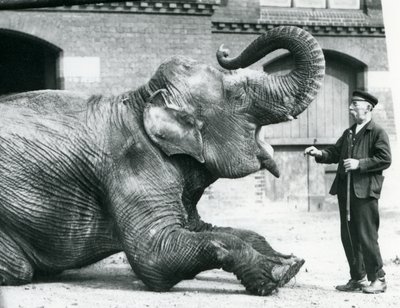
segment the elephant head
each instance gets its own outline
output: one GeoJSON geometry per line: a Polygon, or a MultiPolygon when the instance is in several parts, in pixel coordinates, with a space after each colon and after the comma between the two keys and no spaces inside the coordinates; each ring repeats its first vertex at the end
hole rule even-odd
{"type": "Polygon", "coordinates": [[[162,64],[151,79],[148,85],[152,94],[144,111],[144,124],[147,134],[167,155],[180,154],[187,154],[204,164],[209,171],[218,177],[236,178],[244,176],[262,169],[266,169],[279,178],[279,171],[273,159],[273,148],[259,138],[261,126],[291,120],[307,108],[318,92],[324,75],[324,58],[323,53],[316,40],[307,32],[299,28],[290,26],[274,28],[257,38],[237,58],[228,58],[228,51],[221,46],[217,53],[218,62],[225,70],[217,69],[184,57],[175,57],[162,64]],[[245,69],[275,49],[288,49],[294,57],[295,69],[283,76],[272,76],[260,71],[245,69]]]}

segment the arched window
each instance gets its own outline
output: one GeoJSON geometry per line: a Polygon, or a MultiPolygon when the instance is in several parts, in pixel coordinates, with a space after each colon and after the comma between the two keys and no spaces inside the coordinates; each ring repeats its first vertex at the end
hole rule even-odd
{"type": "Polygon", "coordinates": [[[0,40],[1,44],[0,53],[0,95],[12,93],[43,89],[56,89],[61,88],[58,65],[61,49],[47,42],[36,37],[19,32],[2,29],[0,29],[0,40]]]}

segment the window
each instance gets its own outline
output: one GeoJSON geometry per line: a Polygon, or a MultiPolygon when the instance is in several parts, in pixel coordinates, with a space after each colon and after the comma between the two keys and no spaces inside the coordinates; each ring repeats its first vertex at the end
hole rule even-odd
{"type": "Polygon", "coordinates": [[[260,5],[263,6],[285,7],[302,8],[317,8],[340,9],[361,9],[361,0],[260,0],[260,5]]]}
{"type": "Polygon", "coordinates": [[[325,3],[330,1],[324,0],[293,0],[293,7],[310,8],[325,8],[327,7],[327,3],[325,3]]]}
{"type": "Polygon", "coordinates": [[[286,7],[291,7],[291,0],[260,0],[260,5],[263,6],[269,6],[286,7]]]}

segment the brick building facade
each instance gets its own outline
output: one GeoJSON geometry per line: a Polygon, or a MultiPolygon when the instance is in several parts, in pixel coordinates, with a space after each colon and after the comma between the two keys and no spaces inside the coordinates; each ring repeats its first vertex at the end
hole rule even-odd
{"type": "MultiPolygon", "coordinates": [[[[265,137],[275,148],[277,162],[281,169],[282,178],[276,179],[271,175],[263,172],[238,180],[221,180],[209,189],[201,202],[220,204],[233,203],[237,205],[278,201],[302,208],[313,208],[328,204],[333,200],[325,194],[334,174],[334,166],[320,166],[302,157],[302,150],[311,143],[322,147],[333,142],[350,123],[347,111],[347,100],[353,88],[364,88],[376,95],[382,103],[378,105],[375,116],[386,128],[392,140],[396,138],[391,92],[385,81],[388,71],[385,35],[380,0],[192,0],[188,1],[174,0],[144,1],[129,1],[118,3],[0,12],[0,93],[46,88],[57,88],[94,93],[115,94],[135,88],[146,82],[164,59],[174,55],[185,55],[216,66],[215,52],[222,42],[230,47],[232,54],[237,54],[257,36],[275,26],[285,24],[297,25],[309,31],[316,37],[324,51],[327,61],[327,75],[324,86],[315,103],[293,123],[275,125],[264,130],[265,137]]],[[[290,68],[291,59],[283,52],[277,52],[255,64],[251,68],[278,74],[290,68]]]]}

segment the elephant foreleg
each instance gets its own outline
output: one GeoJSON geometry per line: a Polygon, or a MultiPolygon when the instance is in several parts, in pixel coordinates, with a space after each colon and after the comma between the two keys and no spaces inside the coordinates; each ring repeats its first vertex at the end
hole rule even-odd
{"type": "Polygon", "coordinates": [[[214,226],[208,223],[203,222],[198,215],[191,216],[190,230],[195,231],[207,231],[224,233],[233,235],[238,237],[242,240],[247,243],[257,251],[262,254],[270,257],[280,259],[281,262],[290,264],[294,262],[300,262],[305,263],[302,259],[296,257],[292,254],[289,255],[281,253],[273,249],[272,247],[264,237],[255,232],[248,230],[234,228],[228,227],[222,227],[214,226]]]}
{"type": "Polygon", "coordinates": [[[259,295],[267,295],[290,280],[297,273],[298,268],[266,256],[258,252],[249,245],[236,236],[224,233],[210,232],[193,232],[183,229],[171,229],[146,237],[142,234],[139,241],[132,245],[132,250],[126,250],[129,262],[137,275],[141,278],[146,285],[155,290],[167,290],[180,281],[202,271],[214,268],[221,268],[229,272],[233,272],[243,284],[249,292],[259,295]]]}
{"type": "Polygon", "coordinates": [[[211,231],[216,232],[220,232],[234,235],[238,237],[252,246],[256,250],[261,253],[265,255],[280,258],[284,260],[293,258],[293,255],[284,254],[279,252],[272,248],[272,247],[264,237],[255,232],[249,230],[239,229],[228,227],[217,227],[213,226],[211,231]]]}
{"type": "Polygon", "coordinates": [[[18,245],[6,234],[0,230],[0,285],[19,285],[28,283],[32,281],[33,275],[33,269],[31,265],[18,245]]]}
{"type": "Polygon", "coordinates": [[[287,276],[288,280],[282,280],[280,286],[281,286],[287,283],[292,277],[296,275],[304,263],[304,259],[299,258],[293,255],[284,254],[274,250],[264,237],[252,231],[232,228],[228,227],[213,227],[212,230],[214,232],[220,232],[234,235],[238,237],[247,243],[260,253],[283,265],[285,264],[289,265],[292,272],[292,274],[287,276]]]}

